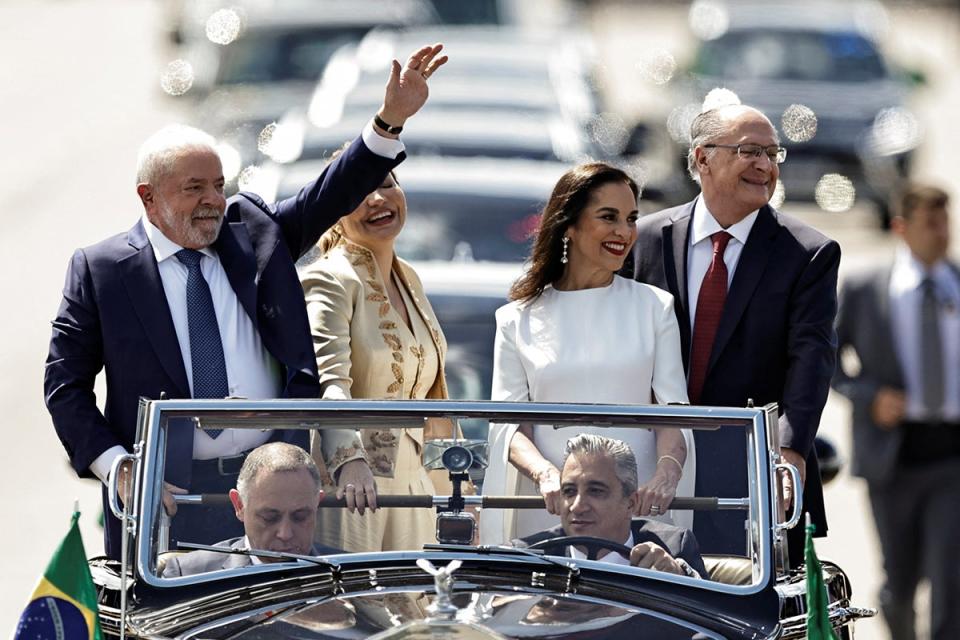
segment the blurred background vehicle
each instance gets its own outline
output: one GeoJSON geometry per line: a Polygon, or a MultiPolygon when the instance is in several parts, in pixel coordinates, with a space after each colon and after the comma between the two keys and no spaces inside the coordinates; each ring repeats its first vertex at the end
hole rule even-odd
{"type": "MultiPolygon", "coordinates": [[[[539,223],[539,215],[555,183],[567,169],[567,165],[518,159],[466,158],[415,156],[404,161],[397,171],[397,178],[406,195],[408,206],[405,228],[397,240],[397,254],[408,260],[454,262],[458,264],[468,262],[497,262],[520,263],[528,256],[532,234],[539,223]]],[[[281,198],[295,194],[311,176],[317,175],[327,161],[302,161],[280,168],[275,190],[265,186],[266,193],[281,198]]]]}
{"type": "Polygon", "coordinates": [[[774,121],[788,150],[788,163],[780,170],[784,195],[792,200],[830,201],[831,190],[851,188],[857,199],[873,203],[885,224],[889,221],[888,200],[910,174],[912,154],[923,138],[919,122],[907,105],[910,91],[921,78],[893,68],[881,50],[876,38],[888,26],[884,8],[876,2],[744,2],[724,3],[726,23],[703,30],[689,74],[677,83],[680,101],[697,105],[686,112],[695,114],[706,97],[707,102],[730,100],[730,95],[707,95],[719,86],[733,92],[744,103],[758,107],[774,121]]]}
{"type": "Polygon", "coordinates": [[[268,141],[269,129],[265,129],[291,107],[305,104],[332,55],[343,45],[358,42],[374,27],[393,28],[435,21],[439,17],[428,0],[392,0],[388,3],[371,0],[288,0],[277,2],[247,0],[239,3],[209,2],[186,3],[182,9],[182,22],[179,28],[183,59],[189,64],[191,85],[185,95],[196,102],[191,108],[191,120],[218,138],[223,146],[223,154],[230,159],[226,179],[233,182],[241,169],[261,159],[260,149],[268,141]]]}

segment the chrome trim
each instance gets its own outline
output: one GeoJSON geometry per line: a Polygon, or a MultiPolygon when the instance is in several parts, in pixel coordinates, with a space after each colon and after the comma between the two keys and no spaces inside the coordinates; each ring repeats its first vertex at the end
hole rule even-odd
{"type": "MultiPolygon", "coordinates": [[[[728,585],[628,567],[585,561],[578,563],[585,568],[678,583],[712,591],[740,595],[753,594],[771,586],[772,525],[769,510],[760,508],[760,504],[771,504],[771,469],[762,446],[752,446],[756,442],[768,442],[776,431],[776,405],[759,408],[705,407],[682,405],[612,405],[440,400],[413,401],[379,400],[345,400],[335,401],[279,399],[275,400],[187,400],[143,401],[140,428],[146,454],[141,461],[143,478],[157,478],[166,450],[166,429],[171,418],[206,418],[209,414],[228,411],[246,414],[247,425],[231,423],[232,428],[295,427],[315,428],[323,421],[324,428],[368,423],[372,418],[395,424],[411,414],[421,420],[424,415],[452,418],[476,418],[509,423],[533,421],[567,428],[588,421],[593,425],[644,428],[659,426],[673,428],[718,429],[717,421],[727,421],[723,426],[745,428],[752,450],[748,460],[750,547],[754,559],[755,575],[751,585],[728,585]],[[267,417],[266,413],[284,413],[288,415],[267,417]]],[[[155,574],[153,546],[157,543],[154,531],[162,504],[157,483],[147,483],[143,488],[139,524],[142,532],[136,546],[136,569],[138,578],[153,587],[164,588],[206,583],[237,575],[237,570],[212,572],[208,574],[175,578],[161,578],[155,574]]],[[[427,558],[446,562],[456,558],[474,560],[481,556],[475,552],[461,553],[404,551],[332,556],[344,572],[362,563],[399,561],[405,564],[416,558],[427,558]]],[[[290,562],[242,568],[245,576],[299,566],[290,562]]],[[[486,554],[539,571],[543,566],[531,559],[486,554]]]]}
{"type": "Polygon", "coordinates": [[[802,482],[799,470],[791,463],[785,462],[781,462],[774,465],[774,470],[777,471],[783,469],[791,474],[793,482],[793,507],[790,519],[785,522],[776,524],[777,530],[788,530],[794,528],[799,522],[803,513],[803,493],[802,482]]]}
{"type": "MultiPolygon", "coordinates": [[[[832,628],[836,630],[859,619],[872,617],[877,614],[877,610],[872,608],[848,606],[843,606],[839,603],[834,603],[829,606],[828,618],[832,628]]],[[[802,614],[781,620],[781,624],[783,631],[782,639],[787,640],[792,638],[801,639],[806,637],[807,629],[807,614],[802,614]]]]}
{"type": "MultiPolygon", "coordinates": [[[[121,506],[119,500],[119,480],[118,476],[120,468],[124,462],[130,461],[135,464],[138,458],[137,454],[126,453],[115,458],[108,473],[107,486],[108,484],[108,502],[110,510],[114,516],[123,522],[126,516],[125,511],[126,504],[121,506]]],[[[132,477],[135,476],[136,467],[132,467],[131,473],[132,477]]],[[[136,516],[130,515],[132,519],[136,520],[136,516]]]]}

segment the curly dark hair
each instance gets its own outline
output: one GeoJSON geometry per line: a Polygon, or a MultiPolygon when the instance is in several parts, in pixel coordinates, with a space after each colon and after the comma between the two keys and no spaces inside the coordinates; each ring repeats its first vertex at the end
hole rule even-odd
{"type": "Polygon", "coordinates": [[[639,198],[639,187],[624,171],[603,162],[594,162],[579,165],[565,173],[556,184],[542,214],[532,249],[527,270],[512,286],[509,293],[509,300],[530,301],[540,296],[547,285],[555,282],[562,276],[564,266],[560,261],[562,250],[562,238],[568,228],[576,223],[594,191],[605,184],[621,182],[627,184],[634,194],[635,198],[639,198]]]}

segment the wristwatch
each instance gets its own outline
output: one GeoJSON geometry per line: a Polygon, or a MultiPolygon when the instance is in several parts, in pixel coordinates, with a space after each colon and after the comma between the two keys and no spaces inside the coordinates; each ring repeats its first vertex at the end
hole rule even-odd
{"type": "Polygon", "coordinates": [[[398,134],[402,132],[403,128],[402,126],[394,126],[387,123],[377,114],[374,115],[374,122],[376,126],[390,134],[398,134]]]}

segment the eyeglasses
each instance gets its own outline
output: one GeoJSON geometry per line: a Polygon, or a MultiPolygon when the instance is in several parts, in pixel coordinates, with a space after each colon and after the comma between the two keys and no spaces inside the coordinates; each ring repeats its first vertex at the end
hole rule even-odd
{"type": "Polygon", "coordinates": [[[743,159],[756,159],[761,157],[761,154],[765,154],[770,161],[776,164],[781,164],[785,161],[787,154],[787,149],[776,145],[772,145],[765,147],[758,144],[705,144],[703,148],[726,148],[735,149],[738,156],[743,159]]]}

